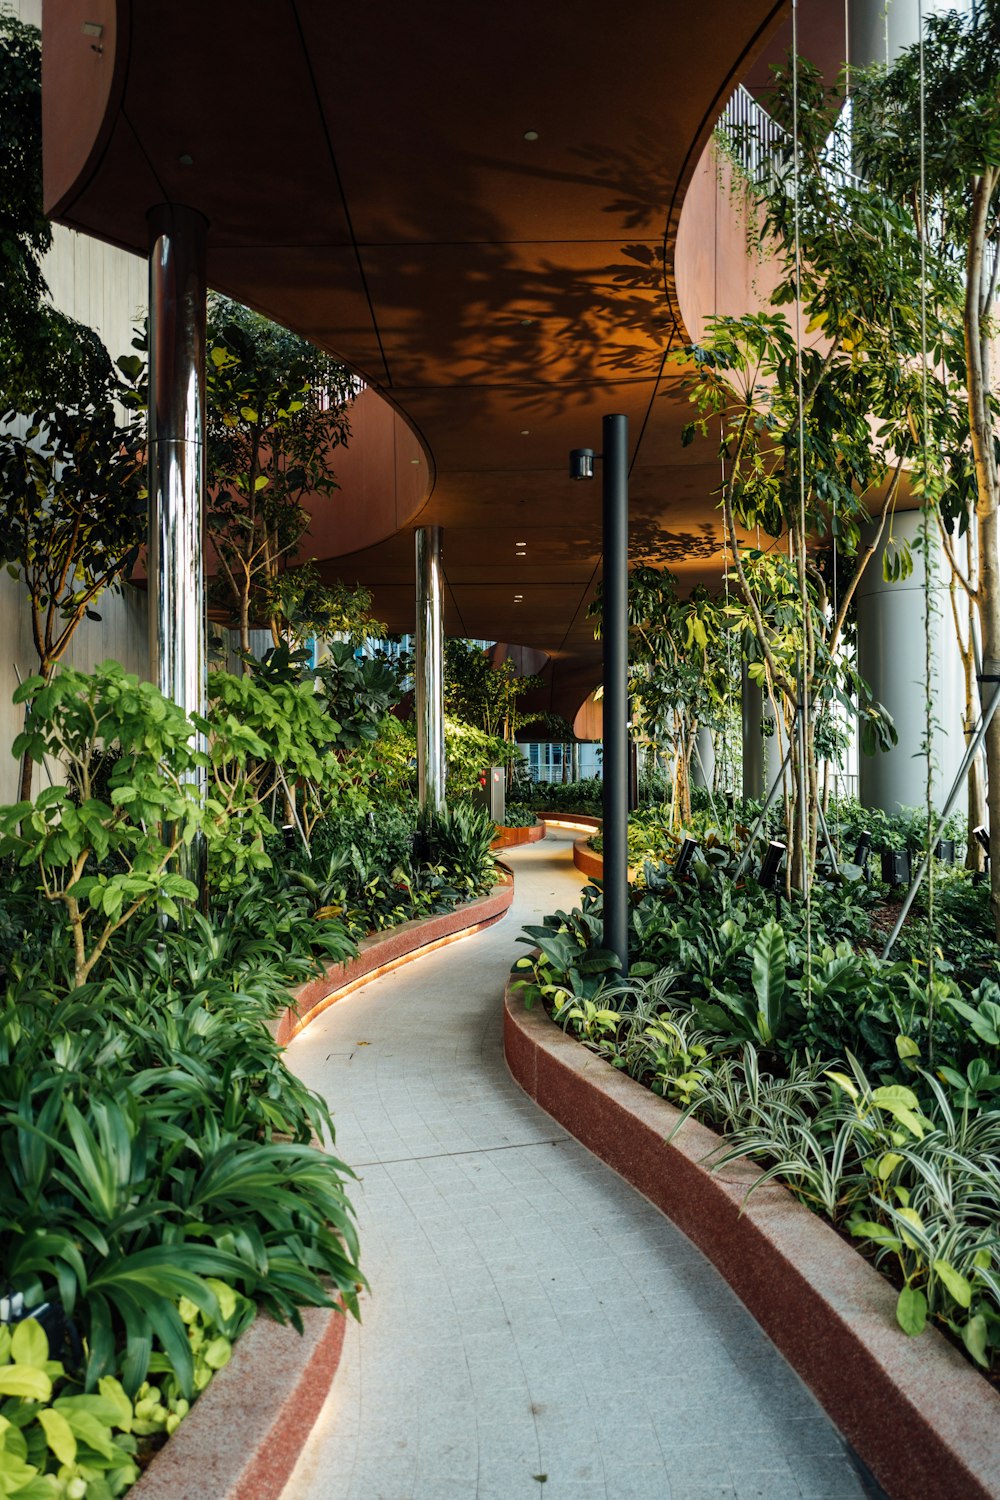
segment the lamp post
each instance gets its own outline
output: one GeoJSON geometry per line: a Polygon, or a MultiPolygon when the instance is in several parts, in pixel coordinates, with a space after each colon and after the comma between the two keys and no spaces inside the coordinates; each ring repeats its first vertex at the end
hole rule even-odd
{"type": "Polygon", "coordinates": [[[576,479],[592,479],[595,457],[602,457],[603,597],[603,856],[604,946],[618,956],[622,979],[628,976],[628,817],[629,791],[628,642],[628,417],[616,413],[602,418],[603,453],[597,456],[592,449],[574,449],[570,456],[570,476],[576,479]]]}

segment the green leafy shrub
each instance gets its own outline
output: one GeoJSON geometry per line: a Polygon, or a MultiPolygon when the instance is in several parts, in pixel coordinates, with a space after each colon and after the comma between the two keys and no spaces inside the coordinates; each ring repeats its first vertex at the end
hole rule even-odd
{"type": "Polygon", "coordinates": [[[531,827],[536,825],[538,820],[535,810],[525,803],[514,800],[508,800],[505,805],[504,816],[504,826],[511,828],[531,827]]]}
{"type": "Polygon", "coordinates": [[[116,1378],[105,1376],[92,1394],[55,1394],[66,1385],[63,1364],[49,1358],[48,1338],[37,1321],[28,1318],[11,1329],[0,1325],[0,1492],[24,1500],[54,1500],[61,1495],[70,1500],[100,1500],[121,1494],[138,1478],[133,1404],[116,1378]]]}
{"type": "Polygon", "coordinates": [[[29,754],[37,762],[45,755],[61,760],[75,780],[75,798],[64,785],[44,789],[35,801],[0,808],[0,853],[22,868],[34,867],[45,899],[61,908],[72,939],[74,984],[85,983],[113,935],[147,907],[176,919],[179,900],[195,898],[196,889],[170,867],[177,850],[197,837],[203,821],[192,778],[204,760],[191,745],[192,728],[185,716],[150,683],[141,683],[110,660],[89,675],[66,668],[48,684],[40,676],[27,679],[13,698],[27,704],[27,725],[12,747],[15,755],[29,754]],[[91,772],[104,772],[105,758],[112,746],[119,755],[106,782],[110,802],[96,796],[91,772]]]}
{"type": "Polygon", "coordinates": [[[603,783],[598,777],[574,782],[562,783],[541,781],[531,784],[528,796],[529,805],[537,811],[570,813],[575,812],[593,816],[601,816],[603,808],[603,783]]]}

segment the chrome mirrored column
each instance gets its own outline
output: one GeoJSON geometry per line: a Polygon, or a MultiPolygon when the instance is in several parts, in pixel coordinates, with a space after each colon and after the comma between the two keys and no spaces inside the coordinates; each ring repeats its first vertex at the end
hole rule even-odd
{"type": "Polygon", "coordinates": [[[417,730],[418,788],[420,806],[439,811],[445,804],[444,686],[443,661],[443,575],[441,546],[442,528],[431,526],[416,529],[416,647],[415,686],[417,730]]]}
{"type": "MultiPolygon", "coordinates": [[[[164,204],[149,211],[149,412],[148,416],[149,530],[148,555],[150,679],[188,714],[206,712],[206,641],[203,550],[207,221],[199,212],[183,206],[164,204]]],[[[180,872],[202,886],[204,856],[201,844],[181,851],[180,872]]]]}

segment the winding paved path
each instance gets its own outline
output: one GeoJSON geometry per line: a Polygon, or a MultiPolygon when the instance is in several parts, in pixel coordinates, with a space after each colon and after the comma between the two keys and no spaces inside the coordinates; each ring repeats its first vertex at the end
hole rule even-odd
{"type": "Polygon", "coordinates": [[[290,1047],[289,1064],[335,1107],[338,1153],[356,1168],[363,1265],[371,1284],[362,1329],[350,1324],[338,1378],[282,1500],[752,1500],[860,1500],[865,1494],[838,1435],[807,1390],[699,1251],[649,1204],[528,1100],[506,1071],[501,1044],[502,991],[522,924],[575,902],[581,881],[571,863],[571,840],[552,833],[541,843],[508,852],[516,880],[515,904],[500,924],[373,982],[317,1019],[290,1047]]]}

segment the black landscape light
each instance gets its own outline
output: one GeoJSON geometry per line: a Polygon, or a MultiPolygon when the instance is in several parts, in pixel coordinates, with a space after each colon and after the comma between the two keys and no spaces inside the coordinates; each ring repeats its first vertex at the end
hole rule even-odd
{"type": "Polygon", "coordinates": [[[881,874],[883,882],[893,887],[908,884],[910,880],[910,858],[908,849],[901,850],[883,850],[881,857],[881,874]]]}
{"type": "Polygon", "coordinates": [[[990,835],[985,825],[980,825],[973,829],[973,836],[982,848],[988,860],[990,856],[990,835]]]}
{"type": "Polygon", "coordinates": [[[758,882],[763,889],[771,889],[776,881],[787,846],[783,841],[771,840],[761,865],[758,877],[758,882]]]}
{"type": "Polygon", "coordinates": [[[859,836],[854,852],[852,863],[864,870],[871,852],[871,834],[864,830],[859,836]]]}
{"type": "Polygon", "coordinates": [[[682,842],[673,866],[675,878],[681,878],[687,873],[692,862],[695,853],[699,847],[698,841],[685,837],[682,842]]]}
{"type": "Polygon", "coordinates": [[[955,839],[938,839],[935,849],[935,854],[937,858],[947,865],[953,865],[955,862],[955,839]]]}

